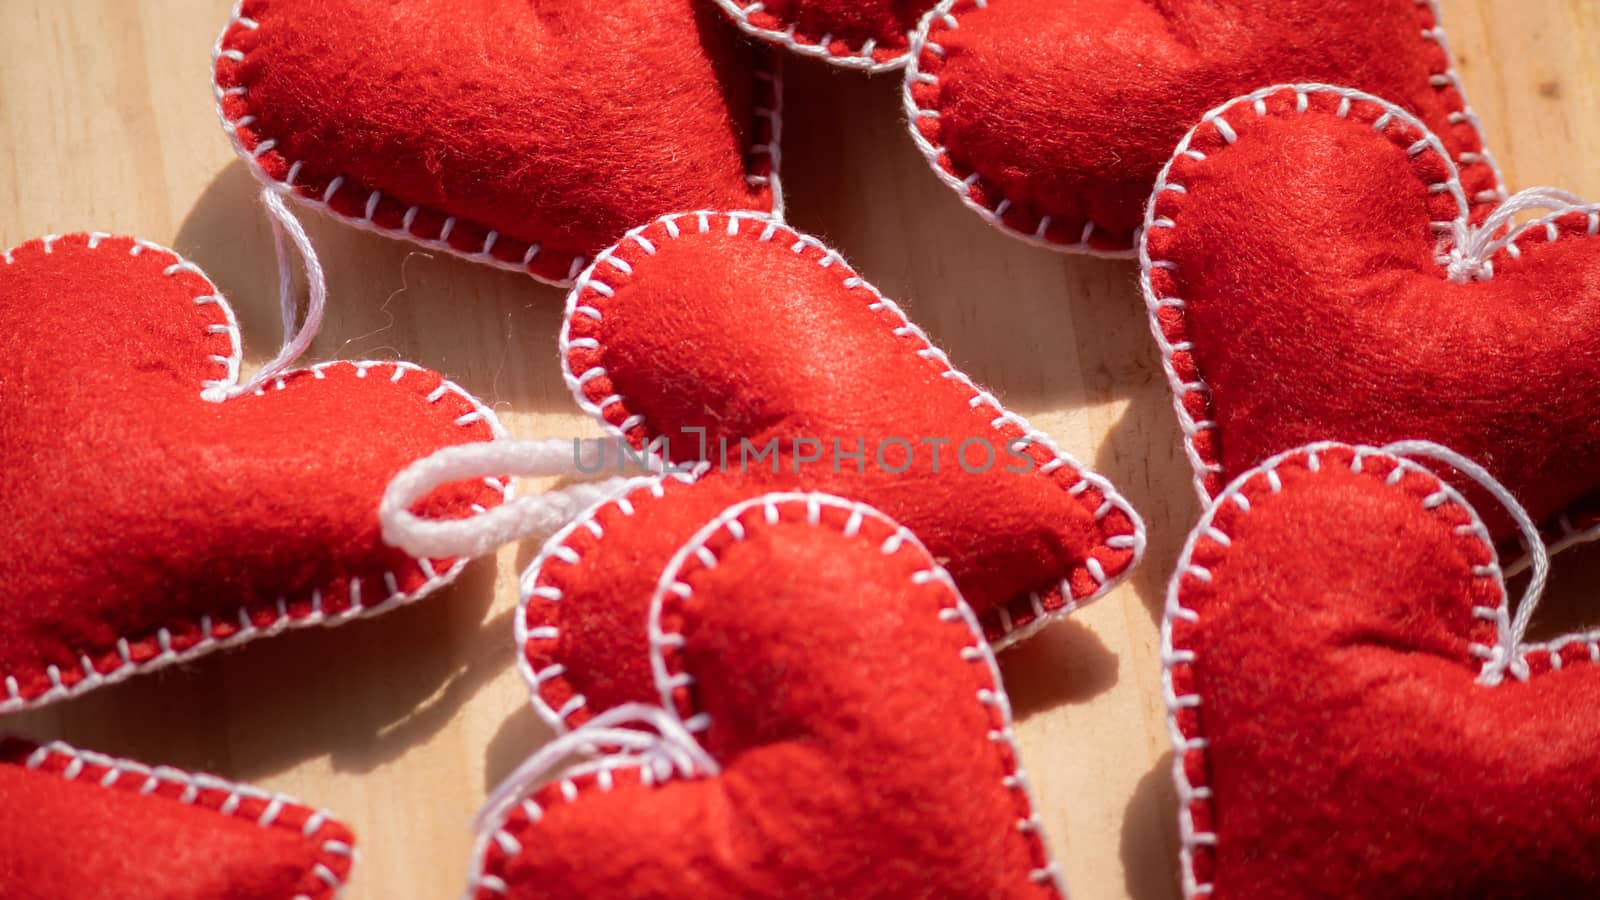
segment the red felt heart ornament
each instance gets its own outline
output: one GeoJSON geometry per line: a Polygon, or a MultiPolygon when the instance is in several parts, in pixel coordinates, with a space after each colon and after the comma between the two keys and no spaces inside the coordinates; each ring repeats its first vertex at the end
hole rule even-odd
{"type": "MultiPolygon", "coordinates": [[[[1375,444],[1416,437],[1437,441],[1483,463],[1560,542],[1577,539],[1595,524],[1600,471],[1600,345],[1600,208],[1556,202],[1553,214],[1518,226],[1508,215],[1524,204],[1516,199],[1479,229],[1468,225],[1470,194],[1442,142],[1399,108],[1358,92],[1314,86],[1269,88],[1215,109],[1182,144],[1151,201],[1143,249],[1145,292],[1202,493],[1215,495],[1229,479],[1275,453],[1311,440],[1334,439],[1375,444]]],[[[1506,536],[1505,518],[1490,516],[1497,538],[1506,536]]]]}
{"type": "Polygon", "coordinates": [[[0,817],[0,893],[10,900],[334,900],[349,877],[354,860],[353,837],[344,825],[287,797],[216,778],[104,756],[56,743],[40,746],[18,739],[0,739],[0,797],[4,797],[8,813],[0,817]]]}
{"type": "Polygon", "coordinates": [[[1392,100],[1419,115],[1441,137],[1474,203],[1499,199],[1499,179],[1456,75],[1432,0],[947,0],[929,14],[913,42],[904,95],[913,137],[942,181],[987,220],[1014,235],[1046,247],[1111,255],[1130,254],[1150,187],[1180,137],[1208,108],[1263,85],[1299,81],[1322,81],[1356,87],[1392,100]]]}
{"type": "Polygon", "coordinates": [[[1373,448],[1321,444],[1289,452],[1247,472],[1222,493],[1190,538],[1168,593],[1163,652],[1178,783],[1186,897],[1307,898],[1588,897],[1600,878],[1600,815],[1595,804],[1594,748],[1600,740],[1600,650],[1594,634],[1535,647],[1507,641],[1509,613],[1501,568],[1484,523],[1455,489],[1421,466],[1373,448]]]}
{"type": "Polygon", "coordinates": [[[570,282],[592,256],[632,227],[671,210],[704,207],[773,209],[779,93],[766,48],[752,48],[711,6],[692,0],[537,3],[514,0],[402,0],[374,5],[353,0],[242,0],[217,42],[213,79],[220,115],[240,154],[263,181],[359,226],[556,283],[570,282]]]}
{"type": "Polygon", "coordinates": [[[716,898],[840,897],[1050,898],[1064,895],[1059,873],[1048,852],[1011,730],[1010,710],[989,645],[951,580],[909,531],[863,505],[817,494],[781,494],[736,504],[700,529],[650,581],[644,618],[616,623],[650,635],[656,707],[639,707],[633,728],[596,718],[518,774],[534,780],[553,757],[587,744],[619,751],[568,771],[523,799],[519,790],[497,802],[478,848],[470,894],[474,899],[583,897],[716,898]]]}
{"type": "Polygon", "coordinates": [[[819,58],[834,65],[871,72],[882,72],[904,67],[912,33],[934,0],[731,0],[715,0],[746,33],[786,47],[799,54],[819,58]]]}
{"type": "Polygon", "coordinates": [[[821,243],[758,214],[695,213],[665,218],[635,231],[599,258],[570,294],[562,345],[568,380],[581,406],[634,447],[654,446],[676,465],[701,465],[701,472],[645,479],[619,498],[597,506],[554,538],[524,577],[524,603],[518,622],[524,669],[548,718],[560,728],[609,707],[652,697],[644,634],[627,623],[641,621],[652,581],[674,551],[704,522],[736,501],[783,489],[824,490],[874,504],[910,528],[951,572],[996,642],[1015,641],[1110,590],[1134,566],[1143,546],[1143,525],[1106,480],[1090,472],[961,373],[902,312],[821,243]]]}
{"type": "MultiPolygon", "coordinates": [[[[0,640],[1,712],[37,705],[289,627],[340,622],[415,600],[453,579],[461,564],[453,559],[412,559],[381,541],[376,506],[389,479],[405,465],[444,446],[494,438],[502,432],[491,411],[438,374],[401,362],[337,362],[284,374],[259,391],[217,402],[201,391],[235,386],[241,364],[238,330],[227,302],[198,268],[168,250],[130,238],[82,234],[36,240],[4,253],[0,273],[0,393],[8,402],[0,432],[0,538],[19,551],[0,564],[0,640]]],[[[504,486],[480,482],[433,493],[417,509],[429,517],[456,518],[503,501],[504,486]]]]}

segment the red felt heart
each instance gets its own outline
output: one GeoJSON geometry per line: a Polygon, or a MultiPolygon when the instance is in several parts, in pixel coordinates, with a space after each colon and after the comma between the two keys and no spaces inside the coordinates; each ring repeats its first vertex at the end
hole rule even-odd
{"type": "MultiPolygon", "coordinates": [[[[1214,495],[1228,480],[1274,453],[1308,441],[1328,438],[1374,444],[1426,437],[1483,462],[1540,521],[1555,519],[1570,538],[1596,522],[1600,468],[1600,368],[1600,257],[1595,253],[1600,211],[1590,206],[1518,227],[1513,242],[1481,267],[1463,266],[1461,236],[1469,196],[1452,162],[1417,120],[1380,100],[1338,89],[1282,87],[1258,92],[1215,111],[1185,140],[1157,189],[1144,242],[1145,290],[1202,492],[1214,495]],[[1455,284],[1451,270],[1473,272],[1455,284]]],[[[1491,517],[1497,538],[1505,535],[1506,519],[1491,517]]]]}
{"type": "Polygon", "coordinates": [[[1600,879],[1600,815],[1595,804],[1594,751],[1600,736],[1600,646],[1592,636],[1521,650],[1527,679],[1481,679],[1508,615],[1502,574],[1483,523],[1459,494],[1426,469],[1370,448],[1323,444],[1287,453],[1246,474],[1223,492],[1191,537],[1168,595],[1163,654],[1177,766],[1186,896],[1262,900],[1308,897],[1418,898],[1590,896],[1600,879]]]}
{"type": "Polygon", "coordinates": [[[819,58],[835,65],[872,72],[890,71],[905,66],[911,33],[934,0],[723,0],[715,0],[743,30],[762,39],[786,46],[796,53],[819,58]]]}
{"type": "Polygon", "coordinates": [[[604,3],[509,0],[242,0],[217,43],[213,79],[220,114],[238,150],[260,178],[355,224],[482,262],[529,272],[543,280],[566,283],[583,269],[588,258],[637,224],[673,210],[705,207],[772,209],[778,94],[767,51],[748,46],[715,9],[696,0],[620,0],[604,3]]]}
{"type": "MultiPolygon", "coordinates": [[[[0,670],[5,686],[0,712],[44,703],[199,654],[295,626],[333,623],[416,599],[452,579],[461,566],[455,560],[414,560],[382,542],[376,508],[388,480],[408,463],[446,445],[491,439],[501,432],[491,412],[440,375],[396,362],[331,363],[284,375],[266,390],[217,403],[202,397],[202,388],[234,385],[239,366],[238,330],[230,307],[200,270],[170,251],[133,239],[94,234],[36,240],[5,253],[0,271],[0,395],[7,399],[0,440],[0,540],[16,549],[0,567],[0,670]]],[[[501,502],[504,489],[478,482],[435,493],[419,509],[430,516],[455,517],[501,502]]]]}
{"type": "Polygon", "coordinates": [[[0,819],[0,893],[10,900],[331,900],[339,895],[354,863],[353,836],[343,824],[290,798],[208,776],[107,757],[55,743],[43,747],[19,739],[0,739],[0,792],[8,811],[0,819]]]}
{"type": "Polygon", "coordinates": [[[1451,157],[1460,161],[1469,198],[1490,202],[1499,198],[1499,179],[1454,70],[1432,0],[944,0],[914,38],[905,99],[913,136],[940,177],[984,218],[1024,239],[1058,249],[1125,255],[1133,247],[1143,205],[1170,150],[1206,109],[1263,85],[1293,81],[1326,81],[1360,88],[1397,102],[1421,116],[1443,139],[1451,157]]]}
{"type": "Polygon", "coordinates": [[[1058,872],[1048,853],[1011,731],[1010,709],[988,644],[951,580],[909,531],[867,507],[825,495],[784,493],[736,504],[703,528],[646,582],[649,615],[616,624],[651,634],[655,700],[673,715],[681,733],[720,765],[720,771],[662,772],[657,761],[626,754],[611,756],[545,786],[494,823],[479,845],[471,893],[477,899],[583,897],[713,898],[850,897],[1046,898],[1063,896],[1058,872]]]}
{"type": "Polygon", "coordinates": [[[730,503],[776,490],[826,490],[874,504],[908,526],[951,571],[994,640],[1013,641],[1107,592],[1132,568],[1143,546],[1142,524],[1106,481],[1085,469],[957,370],[900,311],[821,243],[760,215],[699,213],[669,217],[637,230],[601,257],[570,294],[562,345],[569,384],[584,408],[637,448],[656,443],[676,463],[710,462],[706,474],[646,480],[621,499],[601,505],[553,539],[524,578],[524,608],[519,620],[525,671],[554,722],[652,696],[643,633],[617,624],[640,620],[655,575],[694,530],[730,503]]]}

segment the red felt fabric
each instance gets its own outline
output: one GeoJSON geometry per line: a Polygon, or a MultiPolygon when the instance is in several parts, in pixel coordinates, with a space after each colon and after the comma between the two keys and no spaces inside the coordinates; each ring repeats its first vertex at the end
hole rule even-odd
{"type": "MultiPolygon", "coordinates": [[[[0,260],[0,389],[7,405],[0,428],[0,541],[15,549],[0,566],[0,678],[0,711],[40,703],[268,629],[366,612],[437,585],[428,572],[448,573],[454,561],[417,562],[382,543],[376,507],[389,479],[406,464],[445,445],[489,439],[494,433],[474,401],[429,371],[384,361],[363,369],[347,362],[287,375],[263,394],[213,403],[201,398],[203,385],[228,377],[231,315],[209,280],[169,251],[123,239],[77,235],[19,246],[0,260]]],[[[472,504],[494,505],[502,495],[480,483],[433,494],[421,508],[437,516],[467,516],[472,504]]]]}
{"type": "MultiPolygon", "coordinates": [[[[699,741],[723,767],[720,776],[643,785],[636,769],[616,773],[609,790],[591,777],[575,780],[570,796],[559,781],[533,794],[538,820],[517,806],[502,826],[521,851],[487,840],[478,873],[502,880],[509,898],[887,898],[1059,898],[1047,870],[1051,864],[1038,828],[1018,825],[1033,815],[1028,792],[1014,782],[1020,764],[1011,741],[990,734],[1009,729],[1003,692],[973,624],[954,612],[959,600],[949,582],[929,578],[934,560],[913,541],[892,540],[898,526],[872,513],[851,526],[851,509],[792,502],[752,506],[737,517],[737,535],[725,525],[701,544],[711,559],[691,559],[674,577],[689,588],[687,598],[663,608],[662,629],[683,634],[684,644],[663,658],[670,672],[694,679],[674,696],[679,715],[712,717],[699,741]]],[[[477,900],[502,896],[479,882],[477,900]]]]}
{"type": "Polygon", "coordinates": [[[930,20],[929,42],[908,75],[909,102],[929,114],[914,117],[911,124],[933,147],[936,167],[958,182],[966,198],[1019,234],[1060,246],[1115,252],[1130,250],[1151,185],[1179,139],[1207,109],[1267,84],[1320,81],[1366,89],[1415,111],[1445,140],[1451,155],[1466,160],[1469,194],[1498,189],[1493,166],[1477,160],[1483,140],[1471,119],[1451,120],[1466,108],[1447,53],[1432,36],[1437,25],[1431,4],[1417,0],[1160,0],[958,0],[948,16],[930,20]]]}
{"type": "Polygon", "coordinates": [[[716,0],[742,28],[758,37],[794,47],[802,52],[854,67],[891,68],[902,64],[910,43],[909,36],[916,28],[923,15],[936,4],[936,0],[770,0],[757,4],[742,0],[716,0]]]}
{"type": "Polygon", "coordinates": [[[583,405],[638,446],[664,439],[669,457],[683,464],[709,458],[714,468],[691,486],[669,482],[658,501],[647,487],[598,511],[589,526],[571,528],[535,576],[525,625],[559,629],[559,638],[530,640],[524,649],[533,672],[560,663],[566,672],[538,684],[541,697],[558,711],[582,694],[592,710],[650,695],[643,632],[629,625],[642,617],[656,576],[673,551],[715,512],[736,500],[776,490],[824,490],[871,503],[906,524],[951,571],[997,641],[1099,596],[1129,570],[1138,555],[1140,526],[1131,508],[1102,480],[1037,442],[1021,449],[1026,424],[950,369],[948,361],[831,250],[763,217],[709,214],[674,217],[647,226],[599,259],[592,279],[574,288],[565,331],[566,366],[583,405]],[[764,462],[741,456],[741,439],[750,451],[775,450],[764,462]],[[842,451],[865,450],[861,463],[834,454],[835,440],[842,451]],[[604,528],[606,541],[594,541],[593,525],[604,528]],[[795,464],[805,454],[822,456],[818,462],[795,464]],[[560,603],[540,602],[554,590],[560,603]]]}
{"type": "Polygon", "coordinates": [[[84,753],[58,743],[42,748],[19,739],[0,740],[0,794],[8,811],[0,817],[0,894],[11,900],[330,900],[351,871],[353,838],[347,827],[286,798],[271,812],[272,795],[212,778],[84,753]]]}
{"type": "MultiPolygon", "coordinates": [[[[1436,257],[1451,247],[1432,223],[1456,220],[1460,204],[1449,188],[1449,163],[1433,150],[1413,149],[1422,133],[1393,116],[1382,130],[1373,128],[1387,112],[1370,100],[1353,100],[1346,116],[1339,115],[1344,98],[1333,92],[1311,93],[1301,114],[1296,93],[1285,89],[1264,100],[1265,116],[1243,100],[1223,113],[1233,144],[1208,123],[1197,129],[1192,147],[1206,158],[1179,155],[1168,180],[1180,187],[1157,196],[1152,215],[1173,225],[1153,228],[1146,238],[1155,327],[1168,343],[1181,409],[1197,426],[1191,441],[1209,493],[1269,455],[1311,440],[1328,438],[1374,444],[1415,437],[1434,440],[1482,462],[1541,521],[1567,513],[1569,529],[1593,524],[1600,479],[1600,320],[1600,257],[1591,216],[1569,215],[1520,239],[1518,254],[1499,253],[1491,280],[1454,284],[1436,257]]],[[[1487,514],[1498,537],[1509,534],[1509,520],[1497,510],[1487,514]]]]}
{"type": "Polygon", "coordinates": [[[1172,649],[1169,676],[1179,709],[1172,724],[1184,742],[1179,778],[1212,794],[1194,797],[1181,813],[1193,822],[1192,896],[1213,884],[1215,900],[1323,897],[1420,900],[1439,898],[1591,896],[1600,878],[1600,829],[1593,750],[1600,741],[1600,669],[1570,653],[1563,668],[1491,687],[1476,680],[1483,662],[1471,646],[1494,644],[1497,629],[1473,607],[1499,608],[1506,596],[1494,575],[1473,573],[1495,559],[1483,537],[1463,530],[1471,521],[1465,507],[1451,500],[1428,510],[1425,502],[1441,482],[1416,470],[1389,485],[1395,459],[1370,455],[1352,472],[1353,448],[1334,447],[1291,456],[1275,469],[1278,487],[1264,471],[1251,475],[1239,492],[1245,503],[1225,495],[1181,562],[1168,615],[1172,649]]]}
{"type": "Polygon", "coordinates": [[[377,4],[345,0],[247,0],[221,35],[214,75],[222,117],[233,124],[239,151],[269,181],[292,183],[300,197],[325,203],[346,219],[487,261],[521,267],[546,280],[567,281],[582,268],[581,260],[615,241],[627,229],[671,210],[701,207],[770,209],[772,81],[757,79],[758,51],[748,45],[713,6],[699,0],[624,0],[529,3],[516,0],[402,0],[377,4]]]}

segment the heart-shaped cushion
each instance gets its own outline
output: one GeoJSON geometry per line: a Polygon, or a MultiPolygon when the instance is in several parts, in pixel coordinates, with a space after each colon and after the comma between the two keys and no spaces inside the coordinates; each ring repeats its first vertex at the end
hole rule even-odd
{"type": "Polygon", "coordinates": [[[759,38],[785,46],[797,53],[818,58],[839,66],[873,72],[896,70],[905,64],[911,34],[934,0],[715,0],[743,30],[759,38]]]}
{"type": "Polygon", "coordinates": [[[1594,757],[1600,734],[1600,654],[1592,636],[1521,651],[1527,678],[1480,679],[1510,617],[1502,575],[1484,523],[1456,492],[1425,468],[1370,448],[1323,444],[1289,452],[1242,476],[1220,496],[1191,537],[1168,594],[1163,653],[1176,760],[1186,897],[1222,900],[1321,897],[1422,900],[1430,898],[1590,896],[1600,879],[1600,829],[1594,757]]]}
{"type": "Polygon", "coordinates": [[[649,617],[617,624],[650,633],[656,677],[651,693],[721,770],[662,773],[649,761],[614,755],[544,786],[492,824],[478,848],[471,894],[476,899],[618,897],[663,898],[1043,898],[1063,896],[1060,876],[1047,848],[1011,729],[1010,708],[988,645],[950,578],[908,531],[863,505],[815,493],[760,497],[731,507],[705,526],[648,580],[649,617]]]}
{"type": "Polygon", "coordinates": [[[633,227],[669,211],[699,207],[772,209],[778,96],[767,48],[750,47],[715,8],[698,0],[622,0],[615,2],[496,0],[243,0],[218,39],[213,77],[220,115],[239,152],[259,177],[352,223],[482,262],[529,272],[542,280],[565,283],[583,269],[588,258],[633,227]]]}
{"type": "Polygon", "coordinates": [[[1295,81],[1322,81],[1357,87],[1392,100],[1415,112],[1443,138],[1452,158],[1460,161],[1470,198],[1491,202],[1499,198],[1499,178],[1454,71],[1433,0],[947,0],[929,16],[915,39],[906,84],[906,104],[914,138],[941,179],[986,219],[1017,236],[1052,248],[1121,255],[1131,250],[1151,186],[1174,146],[1207,109],[1260,86],[1295,81]]]}
{"type": "Polygon", "coordinates": [[[0,739],[0,792],[8,812],[0,818],[0,894],[11,900],[335,900],[349,877],[355,857],[351,831],[324,811],[310,809],[289,797],[167,767],[153,768],[56,743],[41,746],[19,739],[0,739]]]}
{"type": "Polygon", "coordinates": [[[873,504],[910,528],[950,570],[996,642],[1012,642],[1107,592],[1131,570],[1143,546],[1142,524],[1107,481],[1090,472],[961,373],[901,311],[821,243],[757,214],[699,213],[668,217],[638,230],[599,257],[571,293],[561,345],[568,379],[582,407],[635,447],[654,446],[677,465],[710,464],[705,474],[645,480],[620,499],[601,505],[556,536],[524,578],[523,641],[525,670],[556,721],[652,696],[643,633],[616,624],[639,620],[656,572],[697,527],[735,501],[778,490],[823,490],[873,504]]]}
{"type": "MultiPolygon", "coordinates": [[[[1144,242],[1145,291],[1202,493],[1215,494],[1228,480],[1274,453],[1314,440],[1333,439],[1372,444],[1419,438],[1436,441],[1482,463],[1541,521],[1549,521],[1564,541],[1594,525],[1600,476],[1600,352],[1600,216],[1591,208],[1520,226],[1511,244],[1461,278],[1470,192],[1439,140],[1401,110],[1369,96],[1332,88],[1290,86],[1259,91],[1212,112],[1185,141],[1157,187],[1144,242]]],[[[1489,517],[1498,539],[1509,533],[1499,511],[1489,517]]]]}
{"type": "MultiPolygon", "coordinates": [[[[294,626],[334,623],[418,598],[451,580],[461,566],[456,560],[416,560],[382,542],[376,507],[390,477],[409,463],[446,445],[491,439],[501,432],[492,412],[438,374],[401,362],[331,363],[286,374],[262,391],[219,402],[202,398],[203,388],[234,385],[240,366],[239,335],[230,306],[198,268],[168,250],[128,238],[84,234],[39,239],[4,253],[0,273],[0,394],[6,405],[0,439],[0,540],[14,549],[0,565],[1,712],[59,699],[133,674],[294,626]]],[[[479,482],[432,494],[418,511],[451,519],[503,501],[504,486],[479,482]]]]}

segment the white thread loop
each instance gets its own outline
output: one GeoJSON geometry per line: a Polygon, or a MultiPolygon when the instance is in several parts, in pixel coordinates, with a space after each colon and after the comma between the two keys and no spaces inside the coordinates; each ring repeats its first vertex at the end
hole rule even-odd
{"type": "Polygon", "coordinates": [[[1490,685],[1499,684],[1508,672],[1524,681],[1528,676],[1526,662],[1522,659],[1521,650],[1544,591],[1549,571],[1549,553],[1542,536],[1528,512],[1503,484],[1478,463],[1448,448],[1430,441],[1412,440],[1389,444],[1382,450],[1393,455],[1430,458],[1451,466],[1483,487],[1509,514],[1517,526],[1529,554],[1530,579],[1512,619],[1502,615],[1499,625],[1499,641],[1480,679],[1490,685]]]}
{"type": "Polygon", "coordinates": [[[1515,241],[1524,230],[1517,227],[1517,220],[1522,214],[1533,211],[1545,211],[1556,214],[1593,207],[1587,201],[1567,191],[1549,187],[1535,187],[1520,192],[1507,199],[1480,225],[1475,227],[1463,220],[1455,223],[1455,246],[1449,254],[1448,275],[1451,281],[1464,284],[1476,280],[1487,280],[1493,277],[1492,258],[1515,241]]]}
{"type": "Polygon", "coordinates": [[[620,440],[609,438],[598,440],[554,439],[538,441],[500,440],[446,447],[411,464],[390,482],[380,503],[379,514],[384,540],[416,558],[471,558],[489,553],[503,545],[532,537],[547,538],[591,506],[613,495],[628,479],[618,475],[603,477],[607,458],[618,460],[609,470],[619,473],[624,452],[620,440]],[[416,515],[411,508],[433,491],[449,483],[507,476],[534,477],[565,477],[578,482],[537,496],[519,497],[486,512],[466,519],[435,520],[416,515]]]}
{"type": "Polygon", "coordinates": [[[500,783],[474,818],[473,829],[479,835],[494,827],[509,808],[554,778],[554,774],[564,770],[569,776],[588,772],[640,767],[657,784],[676,778],[713,777],[720,774],[720,766],[675,715],[659,707],[641,703],[628,703],[607,710],[577,729],[559,737],[536,752],[500,783]],[[566,766],[562,765],[571,757],[589,757],[588,761],[566,766]]]}
{"type": "Polygon", "coordinates": [[[272,224],[278,268],[279,298],[283,332],[283,344],[278,354],[241,385],[208,387],[202,396],[207,400],[218,402],[257,391],[284,372],[302,356],[316,337],[322,324],[326,303],[326,284],[324,272],[307,233],[276,190],[267,186],[261,194],[272,224]],[[308,298],[305,322],[297,328],[298,304],[293,281],[293,269],[288,245],[292,242],[301,259],[308,284],[308,298]]]}

